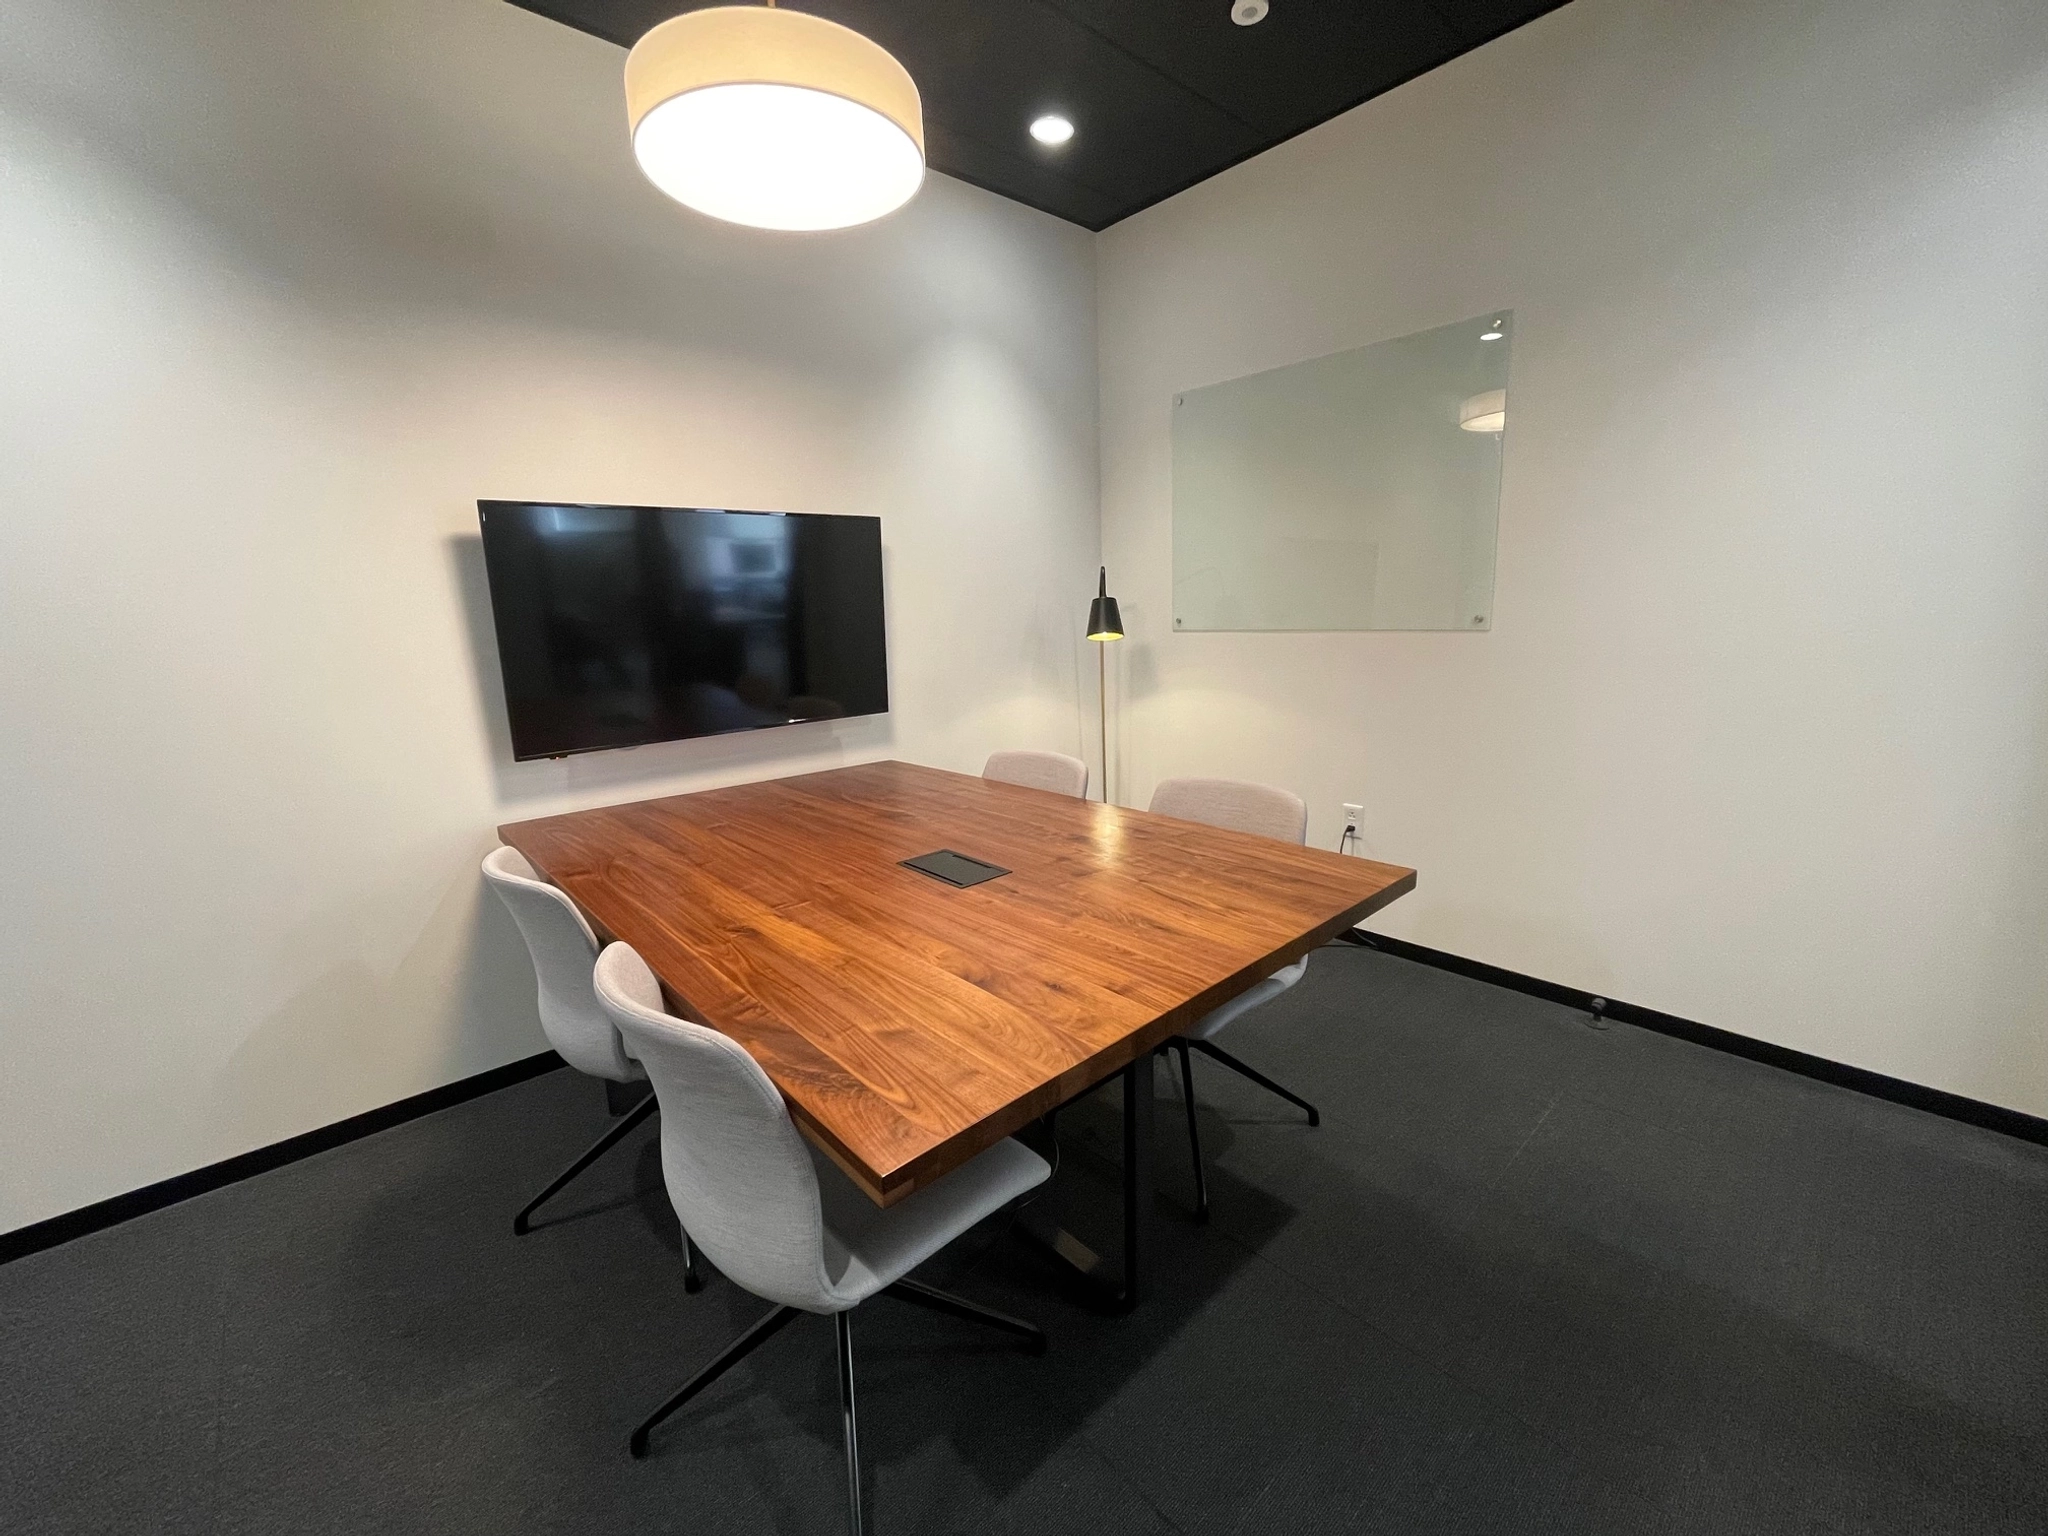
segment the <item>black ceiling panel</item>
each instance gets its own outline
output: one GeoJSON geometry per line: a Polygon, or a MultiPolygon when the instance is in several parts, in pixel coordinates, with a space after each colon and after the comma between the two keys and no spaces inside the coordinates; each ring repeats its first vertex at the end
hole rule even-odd
{"type": "Polygon", "coordinates": [[[1430,6],[1407,0],[1352,0],[1348,3],[1324,3],[1320,0],[1277,0],[1265,21],[1246,28],[1232,23],[1228,5],[1206,0],[1045,0],[1124,51],[1151,62],[1258,132],[1261,147],[1330,116],[1329,103],[1354,104],[1466,50],[1464,41],[1430,6]]]}
{"type": "MultiPolygon", "coordinates": [[[[1230,20],[1230,0],[800,0],[797,6],[860,30],[897,56],[917,81],[924,105],[933,168],[1098,230],[1566,2],[1562,0],[1273,0],[1266,20],[1243,28],[1230,20]],[[1069,116],[1077,130],[1069,144],[1050,150],[1028,137],[1028,123],[1049,110],[1069,116]]],[[[512,0],[519,5],[623,46],[690,5],[687,0],[512,0]]]]}

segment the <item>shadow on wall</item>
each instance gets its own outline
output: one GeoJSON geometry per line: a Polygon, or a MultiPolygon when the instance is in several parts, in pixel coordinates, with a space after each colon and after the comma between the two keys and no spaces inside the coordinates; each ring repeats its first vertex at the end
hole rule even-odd
{"type": "MultiPolygon", "coordinates": [[[[473,314],[774,365],[863,387],[887,353],[902,361],[986,294],[951,291],[930,278],[973,234],[954,210],[986,215],[994,199],[935,177],[909,211],[830,241],[761,241],[751,232],[687,214],[646,184],[628,150],[618,79],[623,51],[518,8],[456,1],[337,6],[265,0],[179,0],[143,25],[123,0],[12,0],[0,62],[0,101],[156,201],[169,200],[229,262],[355,329],[381,314],[403,328],[424,315],[473,314]],[[939,248],[928,270],[905,270],[920,245],[939,248]]],[[[1049,393],[1063,384],[1053,344],[1022,301],[1008,311],[999,342],[1049,393]]],[[[1042,279],[993,240],[968,253],[1026,289],[1042,279]]]]}
{"type": "Polygon", "coordinates": [[[1158,647],[1151,642],[1142,640],[1126,640],[1119,648],[1122,653],[1122,679],[1127,698],[1136,703],[1159,693],[1163,687],[1159,664],[1158,647]]]}
{"type": "Polygon", "coordinates": [[[1086,707],[1093,683],[1083,678],[1084,667],[1092,668],[1093,662],[1085,653],[1093,648],[1079,636],[1081,627],[1074,604],[1041,597],[1034,610],[1025,648],[1030,685],[1045,699],[1074,700],[1071,747],[1061,746],[1057,737],[1045,743],[1088,760],[1093,752],[1092,738],[1085,724],[1086,707]]]}
{"type": "Polygon", "coordinates": [[[214,1084],[215,1121],[234,1128],[233,1139],[247,1146],[266,1145],[314,1124],[327,1124],[391,1101],[395,1085],[449,1082],[548,1049],[538,1021],[531,965],[522,938],[502,904],[486,894],[476,865],[496,840],[489,836],[454,857],[440,849],[431,861],[441,871],[438,895],[395,962],[387,968],[377,962],[395,908],[421,887],[406,871],[396,871],[382,888],[300,925],[280,940],[281,965],[306,956],[310,977],[250,1033],[218,1072],[214,1084]],[[338,935],[350,957],[316,972],[312,966],[335,953],[338,935]]]}
{"type": "Polygon", "coordinates": [[[759,766],[798,763],[798,771],[811,771],[887,755],[893,743],[892,715],[818,721],[597,752],[563,759],[514,760],[481,536],[460,534],[447,540],[451,574],[463,612],[476,689],[499,804],[512,805],[573,790],[578,792],[645,783],[690,774],[716,774],[722,783],[763,776],[747,771],[759,766]]]}

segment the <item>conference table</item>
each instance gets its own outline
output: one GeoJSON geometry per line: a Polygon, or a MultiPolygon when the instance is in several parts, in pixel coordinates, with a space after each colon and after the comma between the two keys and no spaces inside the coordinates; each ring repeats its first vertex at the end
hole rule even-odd
{"type": "Polygon", "coordinates": [[[725,1033],[750,1051],[782,1093],[795,1124],[875,1203],[889,1206],[1117,1074],[1123,1075],[1123,1250],[1116,1280],[1093,1249],[1061,1229],[1039,1235],[1128,1307],[1141,1297],[1150,1206],[1155,1051],[1188,1025],[1415,887],[1414,870],[893,760],[529,820],[500,827],[500,836],[582,907],[600,934],[632,944],[661,981],[671,1011],[725,1033]],[[1000,868],[1000,876],[957,887],[902,862],[945,849],[1000,868]]]}

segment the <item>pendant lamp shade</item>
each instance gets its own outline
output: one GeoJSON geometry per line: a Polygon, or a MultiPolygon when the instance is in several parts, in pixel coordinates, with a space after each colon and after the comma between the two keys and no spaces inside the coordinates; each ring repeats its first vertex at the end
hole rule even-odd
{"type": "Polygon", "coordinates": [[[1091,641],[1107,642],[1122,639],[1124,634],[1117,600],[1106,593],[1106,566],[1100,570],[1098,595],[1092,600],[1086,638],[1091,641]]]}
{"type": "Polygon", "coordinates": [[[917,192],[925,171],[921,101],[910,75],[891,54],[859,33],[818,16],[766,6],[742,5],[693,10],[658,25],[640,39],[626,60],[625,85],[633,150],[642,170],[662,192],[699,212],[734,223],[776,230],[829,230],[866,223],[899,208],[917,192]]]}

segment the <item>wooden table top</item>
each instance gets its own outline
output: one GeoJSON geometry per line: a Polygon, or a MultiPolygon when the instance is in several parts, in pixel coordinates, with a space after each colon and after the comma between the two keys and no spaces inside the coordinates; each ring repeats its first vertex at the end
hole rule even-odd
{"type": "Polygon", "coordinates": [[[1414,887],[1413,870],[915,765],[882,762],[521,822],[499,834],[580,904],[601,931],[632,944],[664,983],[672,1009],[741,1041],[778,1085],[799,1125],[879,1204],[893,1203],[1147,1052],[1205,1014],[1414,887]],[[956,889],[897,862],[944,848],[1007,867],[1008,876],[956,889]]]}

